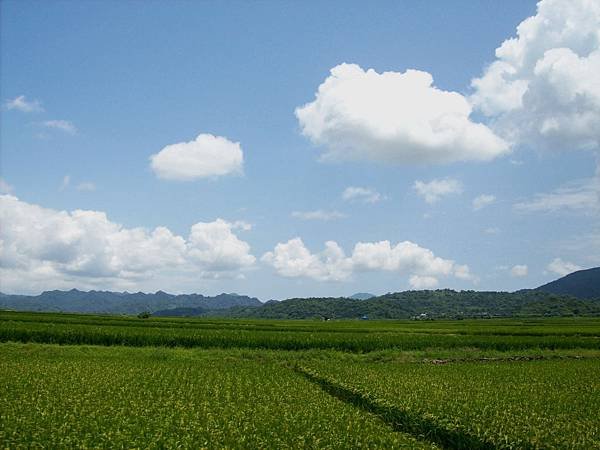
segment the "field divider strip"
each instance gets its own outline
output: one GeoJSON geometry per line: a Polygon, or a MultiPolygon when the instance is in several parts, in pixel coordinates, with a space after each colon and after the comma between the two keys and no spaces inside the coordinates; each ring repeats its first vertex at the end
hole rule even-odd
{"type": "MultiPolygon", "coordinates": [[[[418,439],[431,442],[450,450],[495,450],[499,448],[490,442],[484,441],[472,434],[460,429],[450,429],[442,426],[433,419],[385,403],[379,399],[375,399],[355,388],[322,376],[312,370],[299,366],[294,366],[292,369],[330,395],[342,401],[379,417],[395,431],[409,434],[418,439]]],[[[518,448],[512,446],[508,448],[518,448]]]]}

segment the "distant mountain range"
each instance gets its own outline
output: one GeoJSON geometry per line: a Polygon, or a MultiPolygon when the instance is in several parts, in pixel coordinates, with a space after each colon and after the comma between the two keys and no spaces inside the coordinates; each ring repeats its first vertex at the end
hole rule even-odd
{"type": "Polygon", "coordinates": [[[235,294],[220,294],[213,297],[194,294],[175,295],[160,291],[153,293],[126,293],[106,291],[82,291],[74,289],[68,291],[52,290],[36,296],[12,295],[0,293],[0,309],[8,309],[30,311],[36,311],[121,314],[137,314],[145,311],[152,313],[161,310],[171,310],[177,308],[197,308],[202,311],[207,311],[230,308],[235,306],[246,307],[259,306],[263,304],[256,298],[235,294]]]}
{"type": "Polygon", "coordinates": [[[568,295],[579,298],[586,299],[600,298],[600,267],[583,270],[580,270],[567,275],[559,279],[546,284],[537,288],[537,290],[561,295],[568,295]]]}
{"type": "Polygon", "coordinates": [[[408,291],[376,296],[366,293],[359,293],[343,298],[299,298],[261,303],[257,298],[235,294],[220,294],[213,297],[196,294],[175,295],[160,291],[153,293],[135,293],[103,291],[46,291],[36,296],[0,294],[0,309],[36,311],[120,314],[136,314],[148,312],[155,316],[201,316],[241,318],[278,318],[282,319],[321,318],[368,318],[379,319],[495,317],[524,316],[563,316],[600,315],[600,267],[576,272],[535,289],[512,292],[490,292],[442,290],[408,291]]]}

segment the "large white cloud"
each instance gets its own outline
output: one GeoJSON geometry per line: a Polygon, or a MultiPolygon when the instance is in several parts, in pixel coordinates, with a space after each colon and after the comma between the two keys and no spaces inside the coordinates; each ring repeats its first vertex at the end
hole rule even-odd
{"type": "MultiPolygon", "coordinates": [[[[190,233],[187,244],[187,252],[191,260],[199,263],[201,267],[206,267],[213,271],[220,271],[235,270],[239,268],[252,265],[255,261],[255,257],[250,254],[250,247],[248,243],[239,239],[232,231],[233,227],[238,228],[237,224],[233,224],[218,218],[216,221],[207,223],[197,223],[191,227],[190,233]]],[[[238,226],[243,229],[247,224],[243,224],[238,226]]]]}
{"type": "Polygon", "coordinates": [[[268,252],[262,257],[262,261],[272,266],[279,275],[286,277],[304,277],[322,281],[338,281],[350,278],[354,272],[377,271],[393,272],[410,275],[409,281],[412,287],[419,288],[432,287],[438,284],[438,277],[454,276],[461,279],[474,280],[467,265],[458,265],[453,261],[435,256],[432,251],[406,240],[393,246],[389,241],[369,242],[360,242],[355,245],[351,255],[347,256],[341,247],[334,241],[326,241],[324,250],[318,253],[311,253],[300,238],[294,238],[285,243],[278,243],[272,252],[268,252]]]}
{"type": "Polygon", "coordinates": [[[300,238],[294,238],[285,243],[278,243],[272,252],[268,252],[263,255],[262,261],[274,267],[278,274],[285,277],[306,277],[321,281],[338,281],[346,279],[351,275],[352,269],[352,261],[346,257],[343,251],[337,243],[333,241],[326,241],[325,248],[322,252],[315,254],[311,253],[306,247],[300,238]]]}
{"type": "Polygon", "coordinates": [[[154,276],[185,275],[196,279],[236,275],[239,270],[252,266],[256,258],[251,255],[249,245],[234,234],[234,229],[239,225],[221,220],[193,225],[188,238],[176,235],[163,226],[151,230],[140,228],[126,228],[109,220],[105,213],[96,211],[76,210],[71,212],[53,210],[24,202],[11,195],[0,195],[0,272],[3,288],[13,291],[28,291],[30,285],[38,282],[44,289],[54,286],[93,286],[97,284],[106,288],[128,286],[133,288],[154,276]]]}
{"type": "Polygon", "coordinates": [[[485,71],[482,76],[472,81],[474,92],[470,99],[477,108],[495,120],[494,129],[506,138],[514,142],[527,142],[539,148],[558,148],[564,150],[600,148],[600,28],[600,3],[596,0],[543,0],[538,3],[537,14],[526,19],[517,26],[517,36],[504,41],[496,51],[496,59],[485,71]]]}
{"type": "Polygon", "coordinates": [[[192,180],[201,178],[222,176],[229,174],[241,173],[243,168],[243,152],[239,142],[232,142],[224,137],[207,134],[200,134],[195,140],[191,141],[168,145],[159,152],[150,157],[151,167],[157,176],[164,179],[177,180],[192,180]]]}
{"type": "Polygon", "coordinates": [[[490,160],[509,151],[509,145],[496,135],[486,126],[471,120],[471,105],[460,93],[441,90],[434,86],[432,76],[426,72],[415,70],[379,73],[372,69],[366,70],[355,64],[341,64],[331,69],[330,74],[319,87],[314,101],[295,110],[303,134],[316,144],[324,147],[323,160],[364,160],[404,164],[419,163],[443,163],[474,160],[481,161],[490,160]]]}

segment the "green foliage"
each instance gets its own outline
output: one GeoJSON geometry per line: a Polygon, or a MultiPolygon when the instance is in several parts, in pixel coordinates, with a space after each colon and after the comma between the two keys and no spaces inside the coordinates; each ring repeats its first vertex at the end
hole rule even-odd
{"type": "Polygon", "coordinates": [[[428,319],[454,319],[504,317],[521,317],[600,316],[600,300],[582,300],[534,290],[523,290],[512,293],[504,292],[456,291],[446,289],[430,291],[408,291],[388,294],[364,300],[344,298],[311,298],[293,299],[265,304],[260,308],[240,306],[218,311],[212,311],[206,315],[227,317],[285,319],[307,319],[324,317],[342,319],[356,319],[366,315],[372,319],[404,319],[417,318],[422,315],[428,319]]]}

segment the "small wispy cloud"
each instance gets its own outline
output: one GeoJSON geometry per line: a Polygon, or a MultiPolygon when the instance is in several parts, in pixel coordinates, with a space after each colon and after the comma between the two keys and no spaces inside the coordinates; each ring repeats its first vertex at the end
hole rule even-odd
{"type": "Polygon", "coordinates": [[[47,128],[59,130],[69,134],[74,135],[77,133],[77,129],[73,123],[69,121],[65,120],[49,120],[42,122],[42,125],[47,128]]]}
{"type": "Polygon", "coordinates": [[[64,191],[71,188],[73,186],[74,190],[85,192],[91,192],[96,190],[96,186],[93,182],[87,181],[83,181],[76,184],[71,181],[73,181],[70,175],[65,175],[63,178],[59,187],[59,191],[64,191]]]}
{"type": "Polygon", "coordinates": [[[252,229],[253,225],[252,224],[242,220],[237,220],[231,223],[231,228],[234,229],[239,229],[243,231],[248,231],[252,229]]]}
{"type": "Polygon", "coordinates": [[[4,105],[5,109],[10,110],[15,110],[26,113],[43,112],[44,110],[39,100],[35,100],[28,101],[24,95],[21,95],[13,99],[5,101],[4,105]]]}
{"type": "Polygon", "coordinates": [[[63,178],[61,183],[59,187],[59,191],[63,191],[68,187],[69,187],[71,179],[70,175],[65,175],[63,178]]]}
{"type": "Polygon", "coordinates": [[[378,192],[375,189],[363,187],[349,186],[343,191],[342,195],[342,199],[346,201],[360,201],[366,203],[377,203],[385,198],[378,192]]]}
{"type": "Polygon", "coordinates": [[[588,232],[582,234],[578,233],[566,238],[559,243],[558,249],[562,252],[578,255],[578,259],[590,266],[600,265],[600,223],[594,227],[596,228],[588,232]]]}
{"type": "Polygon", "coordinates": [[[437,202],[443,197],[455,194],[460,194],[464,190],[461,182],[455,179],[449,178],[443,179],[435,179],[429,182],[425,182],[418,180],[414,183],[413,187],[419,196],[421,196],[427,203],[432,204],[437,202]]]}
{"type": "Polygon", "coordinates": [[[520,212],[558,212],[562,211],[579,212],[586,214],[592,214],[600,211],[600,172],[594,177],[573,182],[564,185],[551,192],[537,194],[531,199],[514,204],[514,209],[520,212]]]}
{"type": "Polygon", "coordinates": [[[564,276],[568,274],[582,269],[583,268],[571,262],[562,260],[561,258],[556,258],[550,262],[547,266],[547,270],[561,276],[564,276]]]}
{"type": "Polygon", "coordinates": [[[14,187],[1,177],[0,178],[0,193],[3,194],[12,194],[14,191],[14,187]]]}
{"type": "Polygon", "coordinates": [[[95,191],[96,189],[96,187],[94,183],[90,182],[80,182],[76,187],[77,190],[80,191],[95,191]]]}
{"type": "Polygon", "coordinates": [[[313,211],[296,211],[292,212],[291,216],[303,220],[314,220],[329,221],[333,220],[340,219],[347,217],[346,215],[340,212],[336,211],[315,210],[313,211]]]}
{"type": "Polygon", "coordinates": [[[516,277],[524,277],[528,275],[528,266],[526,265],[514,265],[510,270],[510,272],[511,276],[516,277]]]}
{"type": "Polygon", "coordinates": [[[484,233],[492,235],[497,234],[498,234],[501,232],[500,228],[496,227],[489,227],[484,230],[484,233]]]}
{"type": "Polygon", "coordinates": [[[497,198],[493,195],[483,194],[474,198],[472,202],[473,210],[477,211],[481,209],[494,203],[496,199],[497,198]]]}

